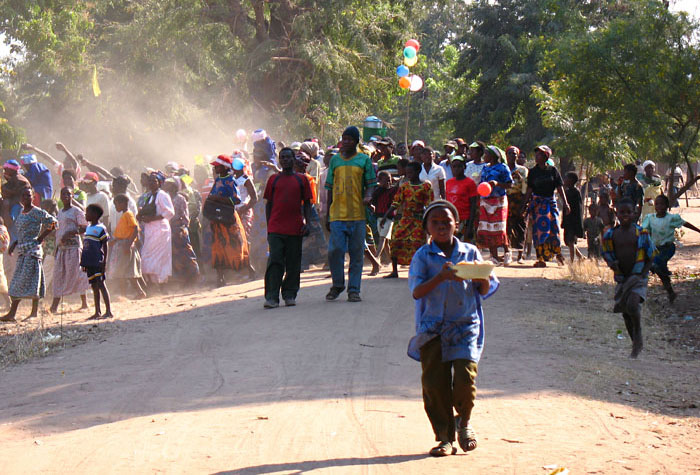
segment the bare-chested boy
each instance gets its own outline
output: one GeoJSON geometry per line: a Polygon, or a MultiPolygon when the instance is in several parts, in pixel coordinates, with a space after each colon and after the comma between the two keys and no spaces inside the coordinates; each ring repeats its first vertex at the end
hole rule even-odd
{"type": "Polygon", "coordinates": [[[622,198],[617,203],[617,214],[620,224],[609,230],[605,233],[602,243],[602,255],[609,267],[613,270],[616,283],[614,312],[623,314],[626,327],[633,344],[630,358],[636,358],[643,347],[641,324],[641,306],[646,298],[648,279],[648,275],[656,250],[648,232],[636,224],[636,205],[630,198],[622,198]]]}

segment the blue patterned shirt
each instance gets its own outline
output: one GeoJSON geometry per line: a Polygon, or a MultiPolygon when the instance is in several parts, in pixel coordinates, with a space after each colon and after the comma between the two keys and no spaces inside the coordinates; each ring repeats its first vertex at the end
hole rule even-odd
{"type": "MultiPolygon", "coordinates": [[[[409,343],[408,356],[416,360],[420,360],[420,348],[426,343],[436,337],[441,338],[442,348],[442,361],[462,359],[478,362],[483,348],[484,338],[484,318],[481,305],[481,299],[490,297],[497,289],[499,285],[498,279],[493,274],[490,279],[490,287],[487,295],[483,297],[475,289],[471,280],[463,281],[444,281],[426,296],[415,301],[415,318],[416,334],[409,343]]],[[[449,258],[434,242],[422,246],[413,257],[409,273],[409,286],[412,292],[420,285],[426,282],[439,273],[446,262],[456,263],[461,262],[481,261],[482,257],[475,246],[460,241],[454,238],[456,243],[449,258]]]]}
{"type": "MultiPolygon", "coordinates": [[[[481,182],[496,181],[500,183],[512,183],[513,181],[510,169],[504,164],[499,162],[493,165],[488,165],[484,166],[481,172],[481,182]]],[[[494,187],[489,197],[498,197],[506,195],[506,189],[501,187],[494,187]]]]}
{"type": "MultiPolygon", "coordinates": [[[[639,226],[633,223],[637,237],[637,249],[635,263],[632,270],[632,274],[641,274],[647,260],[653,258],[657,252],[653,242],[648,231],[644,230],[639,226]]],[[[617,259],[614,247],[613,234],[621,226],[619,225],[608,230],[604,235],[602,241],[602,250],[601,254],[608,265],[612,265],[617,259]]],[[[614,276],[614,280],[619,283],[624,281],[626,277],[623,273],[615,272],[614,276]]]]}

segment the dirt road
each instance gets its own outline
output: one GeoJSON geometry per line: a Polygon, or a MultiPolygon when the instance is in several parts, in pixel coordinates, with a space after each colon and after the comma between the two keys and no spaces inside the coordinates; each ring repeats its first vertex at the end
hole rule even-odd
{"type": "Polygon", "coordinates": [[[564,269],[499,268],[502,289],[485,304],[487,336],[478,379],[479,393],[473,421],[479,437],[479,449],[469,454],[434,460],[425,454],[435,442],[421,404],[419,364],[406,357],[406,344],[413,331],[413,305],[405,279],[389,281],[377,278],[363,280],[363,303],[324,302],[328,284],[323,273],[304,274],[298,307],[262,310],[261,282],[187,295],[117,305],[120,317],[106,337],[0,371],[0,473],[220,473],[480,473],[545,474],[562,465],[575,473],[691,473],[700,467],[700,424],[698,404],[700,365],[696,353],[687,354],[647,337],[647,347],[639,360],[628,360],[629,341],[615,338],[623,319],[607,312],[609,297],[596,288],[563,281],[564,269]]]}

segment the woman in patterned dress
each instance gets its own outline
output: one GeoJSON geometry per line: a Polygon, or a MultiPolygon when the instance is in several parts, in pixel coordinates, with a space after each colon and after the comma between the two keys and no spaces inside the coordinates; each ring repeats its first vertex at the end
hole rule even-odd
{"type": "Polygon", "coordinates": [[[426,243],[427,236],[422,225],[422,216],[425,208],[431,202],[433,195],[430,181],[421,182],[419,177],[421,170],[421,162],[410,162],[406,169],[406,177],[407,181],[402,184],[397,191],[392,204],[381,220],[380,225],[384,227],[384,222],[392,211],[401,207],[401,219],[393,225],[391,245],[392,272],[383,278],[398,278],[398,265],[410,265],[412,257],[419,248],[426,243]]]}
{"type": "Polygon", "coordinates": [[[171,234],[173,279],[183,282],[187,282],[191,283],[196,281],[199,275],[199,267],[196,255],[190,241],[189,232],[189,211],[188,202],[186,196],[180,192],[181,186],[181,181],[177,178],[169,178],[164,181],[163,190],[168,193],[173,204],[174,215],[170,220],[171,234]]]}
{"type": "MultiPolygon", "coordinates": [[[[238,213],[234,212],[235,221],[230,224],[222,222],[211,221],[212,239],[211,253],[212,259],[212,266],[217,270],[217,286],[222,286],[226,284],[224,275],[225,269],[238,270],[246,268],[250,271],[248,246],[243,226],[238,213]]],[[[210,163],[214,167],[215,177],[215,182],[206,200],[211,200],[232,206],[240,202],[234,178],[231,171],[232,161],[231,157],[226,155],[220,155],[210,163]]]]}
{"type": "Polygon", "coordinates": [[[10,311],[5,316],[1,317],[0,321],[9,322],[15,321],[16,312],[21,299],[28,298],[32,300],[32,310],[27,319],[37,317],[39,299],[45,296],[45,278],[42,264],[43,252],[41,244],[46,236],[55,228],[57,221],[55,217],[40,208],[32,206],[33,194],[32,188],[23,190],[20,199],[22,210],[15,220],[15,230],[17,239],[11,244],[7,253],[11,254],[17,248],[18,255],[14,274],[9,289],[9,294],[12,300],[10,311]]]}

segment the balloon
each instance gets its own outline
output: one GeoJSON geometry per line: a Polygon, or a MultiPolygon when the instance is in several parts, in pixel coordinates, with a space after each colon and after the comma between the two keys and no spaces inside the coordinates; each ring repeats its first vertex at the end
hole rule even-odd
{"type": "Polygon", "coordinates": [[[410,58],[404,58],[404,65],[410,68],[411,67],[412,67],[417,63],[418,59],[418,58],[416,55],[415,57],[408,59],[410,58]]]}
{"type": "Polygon", "coordinates": [[[409,73],[409,69],[405,65],[401,65],[397,67],[396,72],[399,77],[404,77],[408,75],[409,73]]]}
{"type": "Polygon", "coordinates": [[[399,85],[402,89],[406,89],[410,88],[411,82],[409,78],[404,76],[399,79],[399,85]]]}
{"type": "Polygon", "coordinates": [[[245,130],[243,129],[239,129],[236,131],[236,135],[237,139],[241,141],[246,139],[247,135],[245,130]]]}
{"type": "Polygon", "coordinates": [[[492,189],[491,185],[487,182],[483,182],[478,185],[477,190],[478,194],[483,197],[487,197],[491,194],[492,190],[492,189]]]}
{"type": "Polygon", "coordinates": [[[417,92],[421,90],[423,86],[423,81],[421,77],[417,75],[411,75],[410,80],[410,91],[415,92],[417,92]]]}
{"type": "Polygon", "coordinates": [[[420,49],[420,44],[417,40],[413,39],[409,39],[405,44],[406,47],[412,47],[417,51],[421,50],[420,49]]]}
{"type": "Polygon", "coordinates": [[[408,46],[404,48],[403,53],[404,57],[411,59],[412,58],[416,57],[417,51],[413,46],[408,46]]]}

